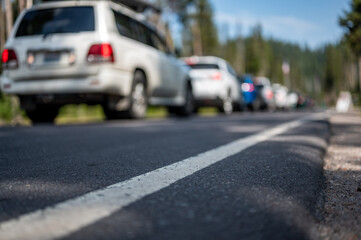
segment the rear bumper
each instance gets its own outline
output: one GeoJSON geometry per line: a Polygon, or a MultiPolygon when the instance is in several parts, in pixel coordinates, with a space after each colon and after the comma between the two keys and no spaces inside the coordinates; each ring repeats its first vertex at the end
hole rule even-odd
{"type": "Polygon", "coordinates": [[[26,95],[19,95],[22,110],[32,110],[36,109],[40,105],[44,105],[60,107],[67,104],[83,104],[93,105],[100,104],[108,109],[119,110],[119,111],[127,109],[129,105],[129,98],[123,96],[107,94],[97,93],[89,93],[85,94],[48,94],[26,95]]]}
{"type": "Polygon", "coordinates": [[[226,97],[227,93],[227,89],[223,82],[219,82],[200,80],[195,80],[191,82],[193,87],[193,92],[195,99],[206,100],[218,99],[222,99],[226,97]]]}
{"type": "Polygon", "coordinates": [[[97,93],[93,93],[89,94],[90,93],[86,94],[49,94],[27,95],[19,95],[22,105],[25,104],[29,103],[34,104],[42,104],[57,105],[59,106],[67,104],[79,104],[83,103],[90,104],[100,104],[104,103],[107,98],[108,95],[101,94],[97,93]]]}
{"type": "Polygon", "coordinates": [[[33,95],[56,94],[90,94],[94,93],[111,94],[124,96],[128,96],[130,94],[132,82],[132,74],[128,72],[105,69],[94,75],[85,77],[73,78],[59,78],[53,79],[33,80],[13,81],[4,74],[1,78],[1,87],[2,91],[8,94],[21,95],[33,95]]]}

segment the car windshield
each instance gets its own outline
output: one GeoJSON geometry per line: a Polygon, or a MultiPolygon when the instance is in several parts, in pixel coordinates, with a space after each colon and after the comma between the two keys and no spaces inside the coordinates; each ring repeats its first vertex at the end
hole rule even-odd
{"type": "Polygon", "coordinates": [[[188,65],[193,69],[219,69],[219,66],[216,64],[196,64],[192,65],[188,65]]]}
{"type": "Polygon", "coordinates": [[[37,35],[44,35],[56,33],[71,33],[89,31],[94,31],[95,27],[94,12],[93,7],[87,6],[83,6],[79,7],[71,7],[55,8],[39,10],[30,11],[26,13],[21,22],[16,34],[16,37],[28,36],[37,35]]]}

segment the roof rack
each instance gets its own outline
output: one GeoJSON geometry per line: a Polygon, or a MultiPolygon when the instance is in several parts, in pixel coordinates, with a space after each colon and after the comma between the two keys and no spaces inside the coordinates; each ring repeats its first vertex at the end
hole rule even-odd
{"type": "MultiPolygon", "coordinates": [[[[147,10],[151,10],[158,14],[161,14],[162,10],[158,7],[153,4],[146,2],[142,0],[109,0],[107,1],[111,1],[115,3],[119,3],[124,5],[136,12],[141,13],[145,12],[147,10]]],[[[34,0],[34,3],[37,4],[47,2],[67,1],[70,1],[68,0],[34,0]]],[[[82,0],[77,0],[80,1],[82,0]]]]}
{"type": "Polygon", "coordinates": [[[116,3],[120,3],[127,6],[137,12],[143,12],[149,9],[150,10],[152,10],[159,14],[163,11],[158,7],[153,4],[139,0],[110,0],[116,3]]]}

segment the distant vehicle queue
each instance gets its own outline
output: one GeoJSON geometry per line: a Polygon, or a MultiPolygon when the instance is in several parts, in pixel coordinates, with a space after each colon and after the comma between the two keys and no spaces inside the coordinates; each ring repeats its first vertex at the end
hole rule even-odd
{"type": "Polygon", "coordinates": [[[53,122],[59,110],[63,105],[85,103],[90,105],[101,104],[108,119],[129,118],[137,119],[145,117],[148,105],[166,107],[170,113],[180,116],[188,116],[206,106],[216,107],[221,113],[227,114],[244,109],[257,110],[291,109],[308,105],[308,100],[299,93],[291,92],[285,87],[279,84],[271,84],[270,80],[264,77],[253,77],[249,75],[238,76],[232,66],[226,60],[216,57],[195,56],[181,59],[177,58],[162,34],[141,14],[120,3],[110,1],[103,0],[99,1],[57,1],[39,4],[21,13],[16,22],[2,54],[3,73],[0,79],[1,90],[5,93],[19,96],[21,107],[34,123],[45,122],[53,122]]]}

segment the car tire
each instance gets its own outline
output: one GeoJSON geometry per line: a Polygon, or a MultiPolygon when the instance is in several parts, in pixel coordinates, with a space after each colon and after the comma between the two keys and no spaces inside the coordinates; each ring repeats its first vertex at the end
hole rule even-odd
{"type": "Polygon", "coordinates": [[[238,103],[234,103],[234,112],[243,112],[245,107],[244,108],[244,104],[237,102],[238,103]]]}
{"type": "Polygon", "coordinates": [[[129,98],[129,108],[124,111],[111,110],[106,107],[104,108],[104,112],[108,120],[121,119],[141,119],[145,118],[147,111],[148,104],[148,100],[146,90],[146,83],[144,74],[140,71],[136,71],[134,74],[133,84],[132,85],[132,89],[129,98]]]}
{"type": "Polygon", "coordinates": [[[229,93],[226,98],[222,99],[222,105],[218,108],[219,112],[223,113],[224,114],[229,115],[233,113],[234,108],[232,99],[230,95],[230,93],[229,93]]]}
{"type": "Polygon", "coordinates": [[[175,114],[180,117],[187,117],[193,114],[194,113],[195,105],[193,93],[193,92],[191,87],[189,83],[186,88],[185,95],[185,104],[180,107],[168,107],[168,112],[171,114],[175,114]]]}
{"type": "Polygon", "coordinates": [[[252,104],[253,111],[259,111],[260,110],[261,102],[259,98],[257,97],[256,99],[252,104]]]}
{"type": "Polygon", "coordinates": [[[36,108],[32,110],[25,110],[26,113],[29,118],[34,124],[43,123],[53,123],[59,111],[59,107],[55,106],[36,106],[36,108]]]}
{"type": "Polygon", "coordinates": [[[143,73],[139,71],[136,71],[134,75],[134,79],[133,83],[132,90],[130,97],[130,105],[127,111],[126,111],[129,118],[134,119],[142,119],[146,117],[147,110],[148,106],[148,102],[146,90],[146,84],[145,77],[143,73]]]}

